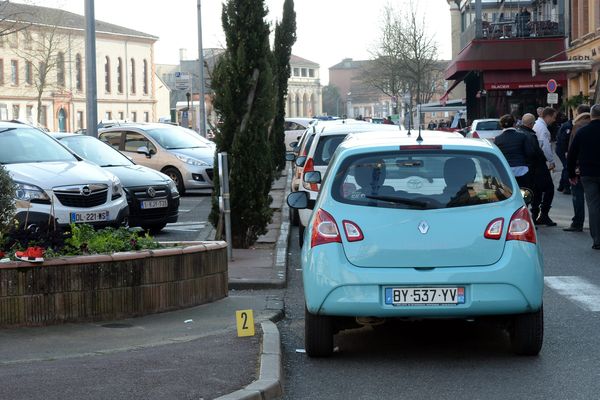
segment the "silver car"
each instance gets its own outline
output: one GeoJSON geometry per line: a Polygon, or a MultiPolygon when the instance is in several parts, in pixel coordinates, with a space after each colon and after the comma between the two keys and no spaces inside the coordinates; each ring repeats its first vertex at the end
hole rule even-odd
{"type": "Polygon", "coordinates": [[[190,189],[213,189],[213,167],[215,151],[215,144],[192,131],[178,126],[157,123],[143,124],[138,123],[115,126],[99,130],[99,139],[109,144],[130,158],[136,163],[162,172],[167,175],[176,183],[178,190],[181,194],[190,189]]]}
{"type": "Polygon", "coordinates": [[[480,119],[478,120],[474,120],[469,130],[465,136],[468,138],[476,138],[487,139],[493,142],[496,136],[500,135],[503,131],[500,125],[499,119],[480,119]]]}

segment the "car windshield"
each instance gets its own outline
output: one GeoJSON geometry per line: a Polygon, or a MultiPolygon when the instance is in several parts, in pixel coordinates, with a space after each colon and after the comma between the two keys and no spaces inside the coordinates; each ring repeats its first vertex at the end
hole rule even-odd
{"type": "Polygon", "coordinates": [[[502,130],[498,121],[483,121],[477,123],[476,129],[481,131],[492,130],[502,130]]]}
{"type": "Polygon", "coordinates": [[[492,154],[486,153],[449,151],[409,154],[399,151],[355,156],[344,161],[335,175],[332,190],[333,197],[338,201],[351,204],[378,207],[421,209],[432,209],[460,207],[499,202],[511,198],[513,191],[511,181],[507,172],[498,158],[492,154]]]}
{"type": "Polygon", "coordinates": [[[165,149],[177,149],[196,148],[200,147],[205,148],[209,147],[209,144],[205,142],[203,138],[194,132],[187,129],[176,126],[168,126],[165,127],[144,130],[165,149]]]}
{"type": "Polygon", "coordinates": [[[0,128],[0,163],[5,164],[68,161],[77,161],[76,157],[53,139],[46,134],[36,129],[30,128],[14,128],[0,128]]]}
{"type": "Polygon", "coordinates": [[[89,136],[79,135],[74,135],[61,138],[60,141],[75,153],[87,160],[101,166],[125,166],[134,164],[129,159],[109,145],[99,140],[89,136]]]}

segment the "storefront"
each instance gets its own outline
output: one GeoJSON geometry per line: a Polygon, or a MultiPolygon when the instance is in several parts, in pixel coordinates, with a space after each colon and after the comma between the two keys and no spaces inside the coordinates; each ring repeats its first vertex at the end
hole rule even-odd
{"type": "Polygon", "coordinates": [[[600,102],[600,35],[594,39],[571,47],[567,52],[569,60],[576,61],[591,62],[591,70],[587,71],[573,72],[568,72],[568,88],[569,98],[580,95],[584,98],[588,98],[590,103],[595,104],[600,102]]]}

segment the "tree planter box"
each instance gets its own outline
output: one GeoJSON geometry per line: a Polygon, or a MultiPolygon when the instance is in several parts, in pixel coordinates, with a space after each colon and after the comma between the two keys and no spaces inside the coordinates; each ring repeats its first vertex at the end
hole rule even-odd
{"type": "Polygon", "coordinates": [[[180,247],[102,255],[79,256],[50,259],[41,264],[22,262],[0,263],[0,327],[43,325],[70,322],[112,320],[168,311],[200,305],[226,297],[228,290],[228,274],[226,242],[186,242],[180,247]]]}

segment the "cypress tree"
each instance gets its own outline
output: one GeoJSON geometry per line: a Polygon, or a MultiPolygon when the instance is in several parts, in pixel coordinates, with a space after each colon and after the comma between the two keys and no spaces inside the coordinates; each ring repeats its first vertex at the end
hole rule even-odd
{"type": "Polygon", "coordinates": [[[285,154],[287,149],[285,147],[285,133],[284,129],[286,100],[288,89],[288,80],[291,74],[290,59],[292,48],[296,40],[296,14],[294,10],[294,4],[293,0],[285,0],[283,8],[283,14],[281,22],[276,24],[275,30],[274,47],[274,67],[277,92],[276,99],[276,113],[272,131],[270,136],[274,167],[279,171],[285,167],[285,154]]]}
{"type": "MultiPolygon", "coordinates": [[[[272,58],[269,41],[270,30],[265,20],[267,13],[263,0],[229,0],[223,5],[222,22],[227,46],[226,50],[215,67],[212,82],[215,94],[215,108],[222,121],[220,133],[216,138],[217,152],[227,151],[228,155],[232,235],[233,246],[237,248],[246,248],[256,241],[259,235],[266,232],[266,227],[272,216],[269,194],[273,177],[273,167],[268,132],[273,119],[275,102],[273,85],[272,58]]],[[[213,206],[211,214],[211,223],[216,224],[219,214],[218,201],[219,191],[217,174],[215,174],[215,189],[213,193],[213,206]]]]}

